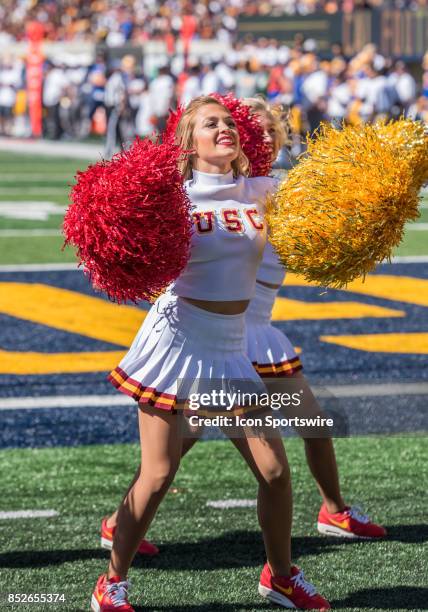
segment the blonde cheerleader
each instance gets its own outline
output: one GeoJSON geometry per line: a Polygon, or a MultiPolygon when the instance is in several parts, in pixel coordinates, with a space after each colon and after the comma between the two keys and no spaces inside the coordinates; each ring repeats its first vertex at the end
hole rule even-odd
{"type": "MultiPolygon", "coordinates": [[[[177,471],[183,451],[184,438],[178,381],[197,381],[197,392],[203,392],[220,380],[248,381],[258,388],[263,386],[246,353],[245,310],[254,294],[256,273],[266,242],[266,232],[262,203],[276,186],[270,177],[247,178],[248,162],[241,149],[236,125],[228,109],[212,97],[201,97],[190,103],[178,123],[177,137],[183,150],[194,152],[182,162],[182,172],[190,201],[195,229],[192,238],[190,259],[184,270],[168,291],[155,302],[124,359],[111,374],[111,381],[120,391],[130,394],[137,400],[141,448],[141,468],[119,507],[108,570],[99,578],[92,597],[92,609],[96,612],[133,612],[128,600],[128,571],[134,555],[177,471]]],[[[291,522],[291,488],[289,470],[281,437],[272,432],[261,437],[251,437],[243,428],[242,439],[233,440],[259,482],[258,515],[268,560],[262,571],[259,586],[260,594],[285,607],[326,610],[331,607],[291,562],[290,538],[291,522]]]]}
{"type": "MultiPolygon", "coordinates": [[[[290,382],[291,387],[303,388],[306,402],[301,410],[311,414],[322,413],[302,372],[302,365],[289,338],[271,323],[273,306],[285,276],[285,270],[279,261],[271,245],[267,243],[257,275],[255,297],[251,300],[246,313],[247,343],[247,353],[254,367],[261,377],[272,380],[278,377],[286,377],[290,380],[298,380],[298,385],[290,382]]],[[[328,437],[304,437],[307,462],[323,500],[318,516],[318,531],[327,535],[349,538],[379,538],[386,536],[386,530],[381,526],[374,523],[356,507],[347,505],[341,494],[336,459],[332,440],[328,437]]],[[[281,107],[270,106],[263,98],[256,97],[244,100],[259,117],[265,132],[265,138],[272,148],[272,162],[276,159],[280,149],[288,143],[288,127],[286,115],[281,107]]]]}

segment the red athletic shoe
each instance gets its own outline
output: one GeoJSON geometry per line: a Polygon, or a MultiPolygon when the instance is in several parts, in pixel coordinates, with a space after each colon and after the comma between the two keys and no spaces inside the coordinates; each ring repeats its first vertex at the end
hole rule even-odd
{"type": "MultiPolygon", "coordinates": [[[[107,527],[107,520],[105,517],[102,521],[101,530],[101,547],[108,550],[112,550],[115,527],[111,528],[107,527]]],[[[154,556],[159,554],[159,549],[153,544],[148,541],[143,539],[140,544],[138,549],[138,553],[148,556],[154,556]]]]}
{"type": "Polygon", "coordinates": [[[296,566],[291,566],[291,573],[290,577],[273,577],[268,564],[265,564],[260,577],[259,588],[259,594],[272,602],[287,608],[325,611],[330,609],[330,604],[325,598],[318,594],[315,587],[310,583],[305,580],[303,572],[296,566]]]}
{"type": "Polygon", "coordinates": [[[319,532],[326,535],[355,539],[359,538],[363,539],[380,538],[385,537],[387,533],[385,528],[370,521],[369,517],[360,510],[357,506],[347,507],[343,512],[333,513],[328,512],[325,504],[323,504],[318,515],[318,522],[317,527],[319,532]]]}
{"type": "Polygon", "coordinates": [[[126,581],[120,581],[120,577],[116,576],[108,580],[104,573],[99,578],[91,599],[91,610],[94,612],[135,612],[134,608],[128,603],[128,593],[129,583],[126,581]]]}

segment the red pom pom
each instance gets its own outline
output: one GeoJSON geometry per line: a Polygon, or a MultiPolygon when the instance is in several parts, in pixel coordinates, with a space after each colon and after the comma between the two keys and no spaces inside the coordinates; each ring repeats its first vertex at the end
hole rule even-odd
{"type": "Polygon", "coordinates": [[[241,146],[243,151],[250,161],[250,176],[265,176],[269,175],[272,164],[272,153],[270,147],[264,138],[263,130],[258,115],[252,112],[250,107],[237,98],[231,93],[223,96],[218,94],[212,94],[217,99],[230,111],[232,116],[236,123],[240,137],[241,146]]]}
{"type": "Polygon", "coordinates": [[[173,281],[177,278],[187,263],[190,251],[191,224],[190,203],[183,186],[183,180],[177,166],[177,160],[181,152],[179,148],[167,143],[159,144],[137,138],[129,150],[115,155],[111,161],[102,161],[88,167],[86,171],[77,173],[77,184],[72,188],[70,196],[72,202],[66,213],[63,226],[66,242],[77,247],[77,255],[95,287],[107,293],[110,298],[118,302],[146,300],[152,301],[173,281]]]}
{"type": "Polygon", "coordinates": [[[165,128],[161,136],[163,143],[175,144],[177,127],[185,108],[183,105],[178,104],[175,111],[170,109],[165,128]]]}
{"type": "MultiPolygon", "coordinates": [[[[272,163],[270,146],[266,143],[259,117],[251,111],[250,107],[246,105],[231,93],[223,96],[216,93],[209,95],[213,97],[229,110],[236,123],[240,137],[241,146],[250,163],[250,176],[267,176],[270,172],[272,163]]],[[[167,123],[163,136],[163,142],[174,143],[176,130],[179,121],[184,110],[183,106],[179,105],[176,111],[171,111],[167,123]]]]}

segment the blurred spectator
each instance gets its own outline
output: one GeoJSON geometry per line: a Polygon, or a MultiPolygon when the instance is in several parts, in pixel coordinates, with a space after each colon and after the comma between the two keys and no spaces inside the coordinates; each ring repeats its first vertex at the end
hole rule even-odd
{"type": "Polygon", "coordinates": [[[235,74],[235,91],[237,96],[241,98],[247,98],[254,97],[257,90],[257,74],[252,68],[251,62],[247,61],[243,61],[238,64],[235,74]]]}
{"type": "Polygon", "coordinates": [[[197,65],[193,65],[190,69],[186,80],[184,81],[180,103],[187,106],[192,99],[202,94],[200,72],[200,67],[197,65]]]}
{"type": "Polygon", "coordinates": [[[311,132],[316,129],[322,120],[326,118],[328,85],[329,76],[328,72],[329,68],[329,63],[325,61],[321,67],[318,59],[314,53],[310,52],[303,56],[301,62],[304,78],[301,86],[302,98],[302,107],[305,112],[309,126],[311,132]]]}
{"type": "Polygon", "coordinates": [[[143,137],[150,136],[155,130],[154,113],[152,105],[151,95],[145,83],[144,84],[143,89],[140,94],[139,97],[137,113],[135,119],[135,127],[136,135],[143,137]]]}
{"type": "Polygon", "coordinates": [[[13,111],[16,101],[17,93],[22,85],[22,64],[18,61],[7,55],[0,64],[0,134],[10,136],[13,132],[13,126],[14,122],[13,111]]]}
{"type": "Polygon", "coordinates": [[[166,124],[168,113],[174,102],[174,80],[170,73],[168,66],[164,65],[159,69],[158,74],[151,82],[149,86],[149,96],[147,103],[150,107],[150,112],[152,117],[153,127],[156,127],[158,131],[162,131],[166,124]]]}
{"type": "Polygon", "coordinates": [[[428,127],[428,97],[424,96],[421,96],[410,106],[408,114],[411,119],[423,121],[428,127]]]}
{"type": "Polygon", "coordinates": [[[340,125],[345,120],[351,100],[351,90],[344,71],[333,78],[330,87],[327,104],[327,115],[336,125],[340,125]]]}
{"type": "Polygon", "coordinates": [[[422,80],[422,95],[428,98],[428,51],[427,51],[424,56],[422,64],[423,73],[422,80]]]}
{"type": "Polygon", "coordinates": [[[134,134],[134,130],[133,115],[130,102],[130,95],[129,86],[134,77],[135,65],[135,60],[133,56],[125,55],[121,61],[114,64],[112,73],[106,83],[104,100],[107,114],[107,129],[105,151],[105,155],[108,159],[115,152],[117,145],[122,146],[133,138],[134,134]]]}
{"type": "Polygon", "coordinates": [[[213,92],[223,93],[222,83],[215,69],[216,67],[215,63],[211,63],[203,65],[201,73],[201,80],[200,87],[202,95],[208,95],[213,92]]]}
{"type": "Polygon", "coordinates": [[[406,112],[411,104],[415,99],[416,93],[416,82],[412,75],[410,75],[404,62],[400,60],[396,62],[395,66],[389,77],[389,81],[392,89],[395,90],[397,101],[401,107],[402,111],[406,112]]]}
{"type": "Polygon", "coordinates": [[[44,76],[42,101],[45,112],[44,133],[45,137],[52,139],[58,139],[62,134],[63,130],[60,119],[60,102],[62,97],[65,92],[67,81],[65,73],[65,66],[58,66],[48,63],[46,67],[46,72],[44,76]]]}

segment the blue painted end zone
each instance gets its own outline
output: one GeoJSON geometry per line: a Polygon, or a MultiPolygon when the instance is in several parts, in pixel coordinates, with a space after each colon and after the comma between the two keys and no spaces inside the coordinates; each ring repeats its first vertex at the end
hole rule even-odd
{"type": "Polygon", "coordinates": [[[0,448],[15,447],[40,447],[73,446],[92,444],[106,444],[138,442],[137,406],[129,406],[112,407],[107,405],[101,408],[90,408],[86,407],[67,409],[47,409],[13,410],[1,412],[0,448]]]}
{"type": "MultiPolygon", "coordinates": [[[[407,316],[403,318],[372,318],[277,322],[278,327],[286,332],[294,344],[303,348],[302,359],[310,381],[317,384],[381,383],[428,380],[427,356],[414,354],[380,353],[360,351],[321,342],[319,336],[324,335],[414,332],[428,332],[428,309],[417,305],[331,290],[324,294],[319,289],[285,286],[281,291],[281,296],[308,302],[356,301],[403,310],[407,316]]],[[[0,447],[72,445],[137,441],[136,409],[132,407],[107,407],[101,408],[44,409],[1,411],[2,429],[0,447]]],[[[349,418],[352,432],[403,432],[428,430],[423,398],[410,397],[404,398],[376,398],[362,401],[352,400],[349,405],[353,405],[349,418]],[[388,425],[374,412],[381,406],[389,407],[388,425]]],[[[17,351],[66,352],[117,350],[117,346],[0,314],[0,349],[17,351]]],[[[38,376],[0,375],[0,398],[87,395],[116,395],[117,393],[107,380],[107,372],[92,372],[79,374],[58,374],[38,376]]],[[[0,282],[42,283],[106,299],[92,290],[86,277],[80,271],[30,272],[0,273],[0,282]]],[[[376,273],[428,278],[428,265],[419,263],[380,265],[376,273]]],[[[147,309],[149,304],[143,304],[140,308],[147,309]]]]}

